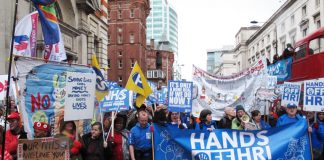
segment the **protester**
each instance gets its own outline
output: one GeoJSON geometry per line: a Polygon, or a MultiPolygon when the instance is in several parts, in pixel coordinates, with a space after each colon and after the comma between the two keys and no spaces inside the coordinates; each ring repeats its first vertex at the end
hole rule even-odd
{"type": "Polygon", "coordinates": [[[104,144],[104,141],[102,133],[102,126],[100,122],[95,122],[95,123],[91,125],[91,132],[84,135],[83,135],[81,140],[82,146],[81,150],[80,150],[83,160],[105,160],[109,159],[108,154],[110,151],[108,150],[108,146],[104,144]]]}
{"type": "Polygon", "coordinates": [[[299,120],[304,120],[302,119],[306,120],[303,118],[298,114],[297,113],[297,107],[294,103],[290,103],[288,104],[287,105],[286,110],[286,114],[284,114],[278,118],[276,126],[277,126],[277,127],[292,123],[297,122],[299,120]]]}
{"type": "Polygon", "coordinates": [[[18,139],[27,139],[27,134],[23,129],[23,127],[20,118],[19,113],[15,112],[12,112],[7,118],[8,120],[10,129],[6,131],[5,136],[5,148],[11,155],[15,160],[17,155],[18,139]]]}
{"type": "Polygon", "coordinates": [[[34,135],[35,133],[34,137],[36,138],[40,138],[47,137],[49,136],[49,125],[47,123],[43,122],[34,122],[33,129],[34,127],[34,135]]]}
{"type": "Polygon", "coordinates": [[[123,114],[118,113],[114,122],[114,136],[113,138],[110,134],[109,141],[111,141],[114,143],[111,143],[112,153],[111,159],[114,160],[129,160],[130,158],[129,150],[128,137],[129,132],[126,128],[125,130],[127,119],[126,115],[121,115],[123,114]]]}
{"type": "Polygon", "coordinates": [[[81,150],[82,145],[77,139],[76,130],[76,126],[74,122],[72,121],[66,121],[62,120],[60,127],[60,134],[55,137],[65,137],[69,139],[70,147],[70,160],[82,160],[82,157],[80,153],[80,148],[81,150]]]}
{"type": "Polygon", "coordinates": [[[169,112],[168,115],[167,120],[168,118],[168,125],[173,128],[177,128],[182,129],[188,128],[186,124],[181,122],[180,115],[180,113],[178,112],[169,112]]]}
{"type": "Polygon", "coordinates": [[[291,44],[289,43],[288,42],[287,46],[283,52],[281,56],[281,59],[287,59],[293,56],[294,56],[295,53],[293,48],[291,44]]]}
{"type": "MultiPolygon", "coordinates": [[[[2,142],[4,132],[3,128],[0,128],[0,159],[2,160],[2,146],[3,148],[2,144],[3,140],[2,142]]],[[[7,150],[5,147],[4,153],[5,157],[4,155],[4,160],[13,160],[13,158],[7,150]]]]}
{"type": "Polygon", "coordinates": [[[220,120],[218,124],[218,128],[225,129],[231,129],[232,125],[232,120],[235,118],[236,114],[234,108],[230,107],[225,107],[224,111],[225,113],[224,117],[220,120]]]}
{"type": "Polygon", "coordinates": [[[103,127],[103,132],[105,139],[107,138],[109,130],[111,126],[111,117],[110,113],[105,113],[104,116],[103,121],[103,125],[104,129],[103,127]]]}
{"type": "Polygon", "coordinates": [[[200,131],[212,131],[217,128],[216,122],[212,120],[212,114],[211,116],[212,112],[208,109],[203,109],[200,113],[199,120],[200,118],[200,123],[197,123],[195,129],[195,130],[200,131]]]}
{"type": "Polygon", "coordinates": [[[140,109],[137,114],[138,123],[132,128],[130,132],[129,143],[129,147],[130,155],[132,160],[151,160],[152,158],[152,145],[151,138],[150,125],[148,122],[149,119],[147,111],[144,109],[140,109]]]}
{"type": "Polygon", "coordinates": [[[311,141],[312,139],[313,152],[314,160],[322,160],[324,155],[323,156],[324,142],[324,112],[318,112],[317,115],[317,122],[313,123],[312,128],[311,141]]]}
{"type": "Polygon", "coordinates": [[[252,118],[256,128],[256,130],[260,130],[269,129],[271,128],[271,126],[263,120],[262,119],[261,114],[259,110],[255,110],[251,112],[252,118]]]}
{"type": "Polygon", "coordinates": [[[190,129],[195,129],[196,125],[196,121],[194,116],[191,114],[190,115],[189,122],[187,126],[189,130],[190,129]]]}
{"type": "Polygon", "coordinates": [[[245,129],[245,124],[242,120],[243,115],[244,116],[248,116],[243,106],[241,105],[237,105],[236,108],[236,119],[235,117],[232,121],[232,127],[230,128],[234,129],[241,130],[245,129]]]}
{"type": "Polygon", "coordinates": [[[273,60],[272,64],[274,64],[278,61],[280,60],[279,57],[280,56],[276,53],[273,57],[273,60]]]}

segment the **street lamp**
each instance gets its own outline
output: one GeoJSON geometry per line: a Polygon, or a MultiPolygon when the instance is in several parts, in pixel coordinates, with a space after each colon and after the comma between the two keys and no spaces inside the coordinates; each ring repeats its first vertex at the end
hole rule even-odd
{"type": "MultiPolygon", "coordinates": [[[[274,31],[275,35],[275,43],[272,44],[275,45],[275,49],[276,53],[274,54],[278,54],[278,42],[277,38],[278,40],[277,35],[277,27],[276,23],[272,22],[272,25],[273,23],[275,27],[274,31]]],[[[268,23],[266,22],[259,22],[255,20],[250,21],[251,24],[264,23],[268,23]]]]}

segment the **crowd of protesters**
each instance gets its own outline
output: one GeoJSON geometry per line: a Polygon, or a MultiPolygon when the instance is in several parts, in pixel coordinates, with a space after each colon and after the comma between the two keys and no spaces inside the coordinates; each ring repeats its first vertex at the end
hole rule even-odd
{"type": "MultiPolygon", "coordinates": [[[[112,116],[111,113],[105,113],[102,120],[103,124],[96,122],[92,124],[90,133],[78,136],[75,121],[62,121],[59,134],[54,137],[66,137],[70,143],[70,159],[75,160],[136,160],[149,160],[153,158],[152,149],[152,133],[153,127],[152,123],[160,125],[169,126],[175,129],[192,130],[208,132],[218,129],[253,130],[258,130],[269,129],[272,127],[280,127],[300,120],[304,121],[308,120],[309,124],[308,132],[312,135],[311,138],[314,159],[323,159],[324,129],[324,112],[301,112],[295,104],[289,104],[286,106],[281,106],[275,107],[271,115],[263,116],[259,110],[255,110],[248,113],[242,105],[233,106],[224,108],[224,115],[222,119],[218,121],[212,120],[212,112],[207,109],[202,110],[199,117],[195,117],[188,113],[168,112],[167,106],[159,105],[155,108],[147,107],[143,104],[141,107],[128,111],[121,111],[116,116],[112,116]],[[110,129],[113,124],[115,129],[110,129]],[[111,117],[115,117],[114,122],[111,117]]],[[[6,135],[5,144],[5,160],[17,159],[17,153],[18,139],[27,139],[27,133],[24,131],[20,114],[13,108],[8,115],[8,126],[6,131],[1,127],[1,134],[0,141],[4,133],[6,135]]],[[[48,124],[43,122],[34,122],[34,137],[39,138],[50,137],[50,128],[48,124]]],[[[5,108],[2,105],[1,109],[5,108]]]]}

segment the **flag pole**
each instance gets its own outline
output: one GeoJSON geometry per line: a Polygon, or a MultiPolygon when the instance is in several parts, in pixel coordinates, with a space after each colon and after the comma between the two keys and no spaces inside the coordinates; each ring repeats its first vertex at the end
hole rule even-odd
{"type": "MultiPolygon", "coordinates": [[[[11,71],[13,55],[13,51],[14,37],[16,24],[17,12],[18,0],[15,1],[14,17],[13,21],[12,36],[11,44],[10,49],[9,63],[8,74],[8,85],[6,93],[6,107],[4,127],[4,131],[6,131],[7,127],[7,118],[10,105],[10,100],[9,96],[10,88],[10,83],[11,71]]],[[[2,149],[1,153],[2,157],[2,160],[4,160],[5,142],[6,134],[3,134],[2,141],[2,149]]]]}

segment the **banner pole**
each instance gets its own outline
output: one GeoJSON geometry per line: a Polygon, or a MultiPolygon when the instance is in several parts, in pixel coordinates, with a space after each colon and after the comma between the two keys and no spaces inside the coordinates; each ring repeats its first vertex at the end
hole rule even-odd
{"type": "Polygon", "coordinates": [[[153,127],[153,130],[151,130],[151,134],[152,138],[151,137],[152,145],[152,159],[154,160],[155,159],[154,152],[154,128],[153,123],[151,127],[153,127]]]}
{"type": "MultiPolygon", "coordinates": [[[[103,118],[103,115],[100,105],[99,106],[100,118],[102,130],[104,132],[103,118]]],[[[104,133],[102,133],[103,139],[105,143],[106,141],[104,135],[104,133]]]]}
{"type": "Polygon", "coordinates": [[[312,142],[312,138],[310,132],[308,131],[308,127],[310,127],[309,120],[309,118],[307,118],[307,125],[308,123],[307,127],[308,125],[307,130],[310,142],[311,158],[312,159],[314,159],[313,151],[312,142]]]}
{"type": "MultiPolygon", "coordinates": [[[[17,12],[18,0],[16,0],[15,3],[14,15],[12,32],[10,52],[9,60],[8,77],[8,85],[6,93],[6,109],[4,125],[4,131],[6,131],[7,127],[7,120],[10,102],[9,91],[10,93],[10,83],[11,71],[13,55],[13,51],[14,37],[16,24],[17,12]]],[[[2,141],[2,149],[1,153],[2,157],[2,160],[4,160],[5,143],[6,135],[7,134],[3,134],[2,141]]]]}

